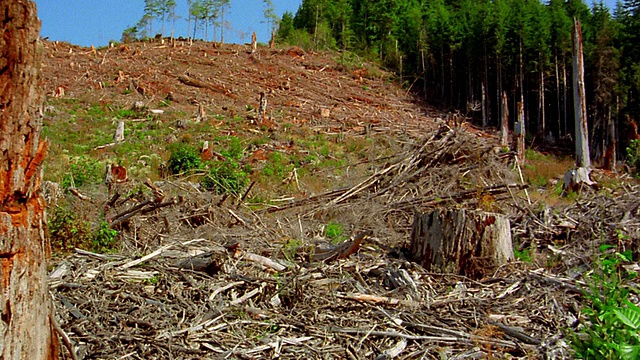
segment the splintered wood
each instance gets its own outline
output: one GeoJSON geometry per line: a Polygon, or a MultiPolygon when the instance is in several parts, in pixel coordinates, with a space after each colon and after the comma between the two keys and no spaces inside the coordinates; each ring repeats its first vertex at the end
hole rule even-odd
{"type": "Polygon", "coordinates": [[[429,214],[416,214],[413,225],[411,240],[411,254],[418,262],[428,270],[444,273],[455,273],[468,276],[472,278],[479,278],[492,273],[497,268],[513,258],[512,241],[509,220],[505,217],[494,213],[449,209],[435,210],[429,214]]]}
{"type": "MultiPolygon", "coordinates": [[[[339,359],[348,358],[386,359],[523,357],[540,358],[566,358],[571,355],[562,329],[576,321],[575,310],[586,284],[575,270],[586,272],[584,259],[571,255],[593,251],[592,229],[599,229],[605,237],[618,240],[618,246],[640,252],[639,187],[624,185],[611,199],[585,188],[578,202],[558,211],[530,206],[512,169],[515,153],[503,153],[496,140],[471,135],[475,129],[465,123],[454,130],[445,125],[423,138],[410,139],[395,155],[366,162],[369,172],[329,191],[304,198],[285,193],[260,210],[244,203],[250,188],[241,196],[223,196],[208,192],[187,181],[169,179],[141,184],[122,183],[145,191],[112,195],[109,199],[74,200],[78,206],[105,211],[105,219],[118,230],[122,248],[118,255],[95,254],[82,249],[57,263],[48,282],[56,304],[58,322],[79,358],[184,359],[221,358],[339,359]],[[529,262],[513,259],[510,234],[518,235],[517,252],[524,253],[529,249],[551,251],[553,263],[535,258],[529,262]],[[325,227],[333,220],[345,225],[342,237],[329,238],[325,227]],[[431,265],[407,261],[412,256],[431,260],[431,265]],[[408,246],[414,229],[413,246],[408,246]]],[[[591,175],[596,182],[602,174],[595,170],[591,175]]]]}

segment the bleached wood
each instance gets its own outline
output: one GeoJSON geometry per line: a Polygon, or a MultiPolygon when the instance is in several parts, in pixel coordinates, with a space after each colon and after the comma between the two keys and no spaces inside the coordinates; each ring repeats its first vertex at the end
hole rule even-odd
{"type": "Polygon", "coordinates": [[[589,152],[587,121],[586,96],[584,80],[584,67],[583,50],[582,31],[580,22],[575,17],[572,32],[573,54],[573,74],[574,106],[576,145],[576,167],[591,167],[589,152]]]}
{"type": "Polygon", "coordinates": [[[125,129],[124,125],[124,121],[119,121],[114,135],[114,142],[117,143],[123,142],[125,139],[124,133],[125,129]]]}
{"type": "Polygon", "coordinates": [[[417,261],[428,270],[445,273],[455,273],[477,278],[489,274],[498,266],[504,264],[513,257],[513,252],[509,219],[503,216],[493,213],[460,209],[440,209],[427,214],[416,214],[413,225],[411,241],[411,252],[417,261]]]}

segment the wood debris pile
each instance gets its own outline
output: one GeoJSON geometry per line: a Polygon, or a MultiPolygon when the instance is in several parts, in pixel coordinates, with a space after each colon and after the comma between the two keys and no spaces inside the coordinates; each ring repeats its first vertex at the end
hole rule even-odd
{"type": "Polygon", "coordinates": [[[95,254],[81,250],[59,262],[49,277],[58,321],[78,358],[185,359],[217,358],[378,359],[450,358],[515,357],[566,357],[568,349],[561,332],[575,321],[574,311],[581,285],[572,278],[556,276],[543,269],[530,270],[528,264],[517,262],[501,267],[492,276],[476,281],[459,275],[430,273],[406,259],[406,244],[413,212],[441,206],[482,207],[509,214],[513,218],[525,216],[509,203],[524,204],[521,187],[515,183],[505,155],[463,131],[443,127],[395,159],[389,159],[370,176],[349,187],[257,212],[186,183],[169,180],[146,185],[153,190],[154,203],[169,203],[146,212],[131,212],[146,199],[115,203],[114,214],[123,244],[119,255],[95,254]],[[334,216],[353,226],[354,238],[336,246],[323,236],[321,225],[334,216]]]}
{"type": "MultiPolygon", "coordinates": [[[[620,251],[631,250],[635,254],[640,253],[640,187],[628,181],[623,180],[613,189],[596,190],[589,188],[585,188],[575,202],[561,208],[553,208],[546,206],[520,211],[518,217],[514,217],[514,234],[520,241],[519,245],[521,249],[529,247],[545,248],[552,253],[557,255],[558,263],[554,264],[557,271],[583,274],[590,270],[588,265],[602,254],[598,248],[602,244],[614,245],[620,251]]],[[[604,179],[605,174],[599,174],[600,178],[604,179]]]]}
{"type": "MultiPolygon", "coordinates": [[[[298,263],[276,256],[278,244],[272,246],[272,259],[253,253],[241,246],[229,249],[214,241],[202,238],[185,241],[173,241],[137,261],[119,256],[97,255],[80,251],[57,266],[50,280],[57,308],[58,321],[68,335],[79,358],[186,359],[215,358],[296,358],[300,359],[349,358],[359,359],[390,358],[394,351],[399,358],[456,358],[512,355],[516,357],[552,352],[566,353],[566,345],[559,339],[574,295],[563,286],[540,287],[546,279],[555,279],[542,271],[531,273],[515,264],[502,268],[492,277],[478,282],[454,275],[428,273],[418,266],[368,244],[355,256],[333,262],[298,263]],[[206,271],[192,270],[184,266],[195,254],[212,259],[217,266],[206,271]]],[[[256,237],[246,243],[262,241],[256,237]]]]}

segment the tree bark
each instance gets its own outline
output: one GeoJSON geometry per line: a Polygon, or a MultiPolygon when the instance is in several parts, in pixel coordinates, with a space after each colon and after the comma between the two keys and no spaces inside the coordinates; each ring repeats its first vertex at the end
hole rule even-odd
{"type": "Polygon", "coordinates": [[[45,204],[40,190],[41,178],[41,165],[45,157],[48,144],[39,140],[42,124],[38,111],[42,101],[42,88],[40,82],[40,63],[42,48],[39,39],[40,22],[37,18],[35,3],[25,0],[0,0],[0,22],[3,34],[0,38],[0,147],[0,260],[1,264],[0,303],[0,359],[58,359],[58,342],[55,334],[52,310],[46,279],[50,246],[44,235],[45,220],[44,215],[45,204]]]}
{"type": "Polygon", "coordinates": [[[413,224],[411,242],[411,253],[420,264],[428,270],[446,273],[455,273],[464,275],[474,278],[479,278],[491,274],[495,269],[513,257],[513,252],[509,220],[498,214],[475,211],[452,209],[438,209],[429,214],[416,214],[413,224]]]}
{"type": "Polygon", "coordinates": [[[584,79],[584,68],[583,51],[582,32],[580,22],[574,17],[574,24],[572,33],[573,47],[573,73],[574,95],[575,128],[576,164],[577,167],[591,167],[590,161],[587,122],[586,99],[584,79]]]}

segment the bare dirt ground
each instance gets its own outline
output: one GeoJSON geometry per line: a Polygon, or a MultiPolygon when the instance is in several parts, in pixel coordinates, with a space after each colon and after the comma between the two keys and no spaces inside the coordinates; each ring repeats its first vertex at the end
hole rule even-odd
{"type": "Polygon", "coordinates": [[[118,231],[121,247],[117,254],[95,254],[80,250],[55,260],[50,282],[60,329],[78,359],[209,359],[228,358],[363,359],[564,358],[571,357],[564,333],[576,325],[585,275],[600,241],[615,239],[630,248],[638,236],[638,186],[622,181],[607,192],[587,191],[581,199],[554,209],[541,202],[531,202],[513,166],[513,154],[499,150],[495,136],[466,124],[457,128],[438,119],[445,116],[419,102],[378,70],[338,65],[335,54],[315,54],[291,48],[250,52],[248,47],[236,45],[216,47],[209,43],[166,45],[157,42],[95,50],[47,42],[43,75],[48,96],[127,106],[142,100],[148,108],[169,97],[171,110],[195,117],[201,104],[207,113],[245,118],[234,132],[281,131],[284,120],[320,132],[343,133],[345,137],[383,134],[399,145],[392,155],[364,164],[365,170],[344,173],[337,186],[262,206],[251,206],[240,199],[223,197],[206,191],[183,179],[172,177],[155,181],[155,192],[138,193],[110,202],[105,189],[94,190],[90,202],[65,195],[76,211],[94,212],[103,209],[118,231]],[[507,215],[520,248],[534,248],[531,262],[515,261],[474,277],[431,272],[412,262],[408,249],[414,215],[443,207],[487,210],[507,215]],[[330,219],[339,219],[351,239],[340,245],[331,243],[324,232],[330,219]],[[261,91],[269,96],[268,120],[246,117],[247,105],[256,108],[261,91]]]}

